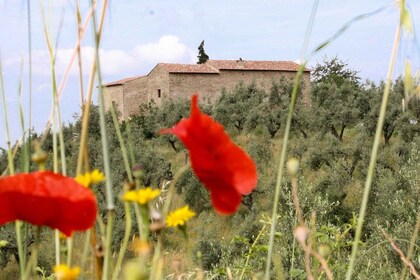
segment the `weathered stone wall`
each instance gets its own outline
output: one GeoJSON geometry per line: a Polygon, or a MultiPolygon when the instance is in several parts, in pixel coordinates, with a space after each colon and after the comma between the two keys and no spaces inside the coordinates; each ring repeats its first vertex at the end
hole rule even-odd
{"type": "Polygon", "coordinates": [[[222,87],[220,81],[220,74],[214,73],[216,74],[192,74],[171,73],[169,77],[169,94],[170,98],[183,98],[187,99],[194,93],[199,92],[201,101],[205,99],[210,101],[214,101],[220,94],[222,87]]]}
{"type": "Polygon", "coordinates": [[[162,100],[169,97],[169,77],[168,73],[161,65],[157,65],[149,74],[147,77],[148,81],[148,88],[147,86],[148,93],[148,97],[147,101],[149,102],[153,99],[156,103],[157,104],[161,104],[162,100]],[[159,90],[160,92],[160,98],[159,95],[159,90]]]}
{"type": "MultiPolygon", "coordinates": [[[[201,100],[210,102],[215,101],[220,95],[223,87],[229,91],[234,89],[242,81],[246,86],[254,82],[259,87],[269,93],[273,81],[278,81],[282,76],[293,81],[297,72],[277,71],[268,71],[248,70],[244,71],[234,70],[220,70],[220,73],[168,73],[161,65],[157,65],[147,76],[134,79],[126,82],[122,85],[112,86],[105,88],[105,109],[109,109],[112,101],[114,101],[118,110],[121,114],[120,119],[125,120],[131,115],[137,114],[140,104],[149,102],[153,100],[160,105],[163,99],[174,98],[181,98],[188,99],[193,93],[198,92],[201,100]]],[[[309,72],[304,72],[302,79],[303,85],[303,92],[306,103],[310,104],[310,76],[309,72]]]]}
{"type": "Polygon", "coordinates": [[[107,112],[111,107],[113,101],[114,102],[116,110],[121,113],[124,111],[124,107],[123,96],[124,98],[123,91],[123,86],[121,85],[114,85],[116,86],[104,87],[103,86],[104,102],[104,108],[107,112]]]}
{"type": "MultiPolygon", "coordinates": [[[[254,82],[256,83],[258,88],[264,89],[267,93],[270,91],[273,81],[277,81],[282,77],[294,80],[296,73],[294,72],[264,71],[225,71],[221,70],[219,74],[191,74],[171,73],[169,76],[169,96],[172,98],[188,98],[193,92],[199,92],[201,97],[206,100],[213,101],[220,95],[222,88],[224,88],[229,91],[234,89],[242,81],[246,86],[254,82]]],[[[309,72],[305,72],[303,78],[304,88],[303,90],[305,97],[308,96],[310,87],[309,80],[309,72]]]]}
{"type": "Polygon", "coordinates": [[[123,84],[124,105],[124,111],[121,111],[120,119],[126,120],[129,116],[133,115],[138,114],[140,104],[148,102],[148,82],[147,77],[141,77],[134,79],[127,82],[123,84]]]}

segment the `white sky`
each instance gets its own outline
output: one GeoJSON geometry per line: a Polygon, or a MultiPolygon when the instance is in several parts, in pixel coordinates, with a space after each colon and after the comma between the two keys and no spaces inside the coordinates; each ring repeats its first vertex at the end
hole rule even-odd
{"type": "MultiPolygon", "coordinates": [[[[101,62],[104,83],[131,76],[146,74],[159,62],[196,63],[197,47],[204,39],[206,53],[213,59],[278,60],[299,60],[304,37],[313,2],[304,0],[285,1],[265,0],[186,0],[122,1],[110,0],[101,43],[101,62]]],[[[339,38],[310,61],[309,65],[313,66],[325,56],[331,57],[336,56],[348,63],[350,68],[359,71],[362,78],[377,81],[385,79],[399,13],[393,1],[365,0],[342,1],[320,0],[309,46],[309,51],[331,36],[344,24],[358,15],[386,7],[383,11],[354,24],[339,38]]],[[[21,135],[18,117],[18,84],[23,60],[22,104],[27,114],[28,110],[28,41],[27,0],[3,0],[0,4],[0,50],[9,121],[13,141],[21,135]]],[[[51,71],[42,24],[40,1],[31,1],[32,57],[33,124],[36,131],[42,131],[51,109],[51,71]]],[[[53,28],[57,51],[56,71],[59,84],[76,42],[75,1],[55,0],[43,0],[49,28],[53,28]]],[[[70,122],[74,113],[80,113],[77,68],[73,68],[61,102],[63,121],[70,122]]],[[[405,58],[411,59],[415,71],[420,67],[418,37],[402,39],[398,56],[395,77],[401,74],[405,58]]],[[[83,39],[84,82],[86,87],[89,66],[93,59],[93,46],[90,28],[83,39]]],[[[407,0],[407,5],[412,14],[415,31],[419,30],[420,1],[407,0]]],[[[6,142],[2,114],[0,126],[0,148],[6,142]]],[[[82,16],[84,20],[89,9],[88,4],[82,4],[82,16]]]]}

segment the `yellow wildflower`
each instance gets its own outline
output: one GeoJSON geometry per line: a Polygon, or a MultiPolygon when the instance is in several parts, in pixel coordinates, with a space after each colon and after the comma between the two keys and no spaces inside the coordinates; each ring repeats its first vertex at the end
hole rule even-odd
{"type": "Polygon", "coordinates": [[[141,205],[145,205],[149,202],[155,198],[160,194],[160,190],[159,189],[155,189],[155,190],[150,187],[146,187],[148,188],[143,188],[136,191],[129,191],[124,194],[122,198],[123,200],[128,201],[136,202],[141,205]]]}
{"type": "Polygon", "coordinates": [[[137,253],[142,256],[146,256],[150,255],[152,247],[151,249],[151,247],[149,241],[142,240],[138,238],[134,238],[132,244],[132,249],[137,253]]]}
{"type": "Polygon", "coordinates": [[[187,205],[182,208],[180,208],[170,213],[169,214],[166,219],[166,223],[168,227],[175,227],[184,226],[184,224],[197,214],[194,211],[190,210],[188,205],[187,205]]]}
{"type": "Polygon", "coordinates": [[[124,201],[128,201],[133,202],[137,201],[137,191],[131,190],[133,191],[129,191],[125,192],[122,198],[124,201]]]}
{"type": "Polygon", "coordinates": [[[60,231],[59,232],[59,238],[60,240],[64,240],[68,238],[68,236],[67,236],[63,233],[60,231]]]}
{"type": "Polygon", "coordinates": [[[54,267],[54,271],[57,279],[60,280],[76,280],[78,277],[80,273],[80,269],[79,267],[75,267],[71,268],[68,266],[64,264],[62,264],[54,267]]]}
{"type": "Polygon", "coordinates": [[[89,187],[94,184],[99,183],[105,180],[105,178],[104,174],[97,169],[96,169],[91,172],[90,172],[83,174],[79,174],[76,178],[75,180],[80,184],[86,187],[89,187]]]}

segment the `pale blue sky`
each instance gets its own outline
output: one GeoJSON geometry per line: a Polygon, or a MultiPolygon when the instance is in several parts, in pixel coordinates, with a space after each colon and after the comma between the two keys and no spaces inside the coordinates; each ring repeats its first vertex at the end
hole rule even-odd
{"type": "MultiPolygon", "coordinates": [[[[289,1],[259,0],[189,0],[121,1],[111,0],[106,16],[101,49],[103,80],[107,82],[135,75],[147,74],[157,62],[195,63],[199,44],[204,38],[206,53],[213,59],[284,60],[299,61],[302,44],[313,2],[300,0],[289,1]]],[[[337,56],[348,63],[350,67],[360,72],[361,78],[379,81],[385,78],[399,14],[394,1],[365,0],[343,1],[320,0],[309,46],[309,51],[331,36],[344,24],[358,15],[386,7],[380,12],[362,21],[354,23],[339,39],[315,56],[308,65],[312,66],[326,55],[330,57],[337,56]]],[[[9,119],[13,140],[20,136],[17,108],[18,104],[17,91],[21,63],[23,59],[23,105],[27,113],[28,93],[28,54],[27,0],[3,0],[0,4],[0,49],[9,119]]],[[[33,125],[37,131],[42,131],[51,108],[50,66],[43,32],[39,1],[31,1],[31,14],[33,70],[33,125]]],[[[57,79],[60,84],[62,75],[76,41],[75,12],[74,1],[56,0],[43,0],[48,20],[52,19],[52,26],[57,42],[57,79]]],[[[61,107],[64,121],[72,121],[72,115],[80,112],[76,66],[73,70],[63,95],[61,107]]],[[[403,63],[407,57],[412,60],[414,70],[418,70],[420,63],[418,38],[403,38],[398,56],[395,76],[400,75],[403,63]]],[[[83,41],[84,68],[86,73],[92,60],[92,34],[88,29],[83,41]]],[[[412,13],[415,31],[419,30],[420,25],[415,15],[420,15],[420,2],[407,0],[407,4],[412,13]]],[[[3,116],[1,115],[0,146],[4,146],[3,116]]],[[[82,17],[85,18],[89,8],[87,4],[82,4],[82,17]]],[[[86,74],[84,84],[88,84],[86,74]]]]}

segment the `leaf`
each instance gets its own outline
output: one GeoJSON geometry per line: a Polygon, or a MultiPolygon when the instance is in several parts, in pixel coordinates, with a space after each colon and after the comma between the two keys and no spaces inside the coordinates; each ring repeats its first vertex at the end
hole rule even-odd
{"type": "Polygon", "coordinates": [[[407,100],[410,98],[410,95],[413,91],[413,84],[412,71],[411,64],[409,60],[407,60],[405,61],[404,78],[404,90],[405,96],[407,100]]]}
{"type": "Polygon", "coordinates": [[[291,271],[290,269],[289,276],[292,277],[296,277],[300,275],[306,275],[305,271],[301,269],[292,269],[291,271]]]}
{"type": "Polygon", "coordinates": [[[402,3],[400,19],[400,23],[403,27],[406,33],[411,33],[409,34],[413,35],[413,25],[411,16],[411,12],[405,7],[404,3],[402,3]]]}

